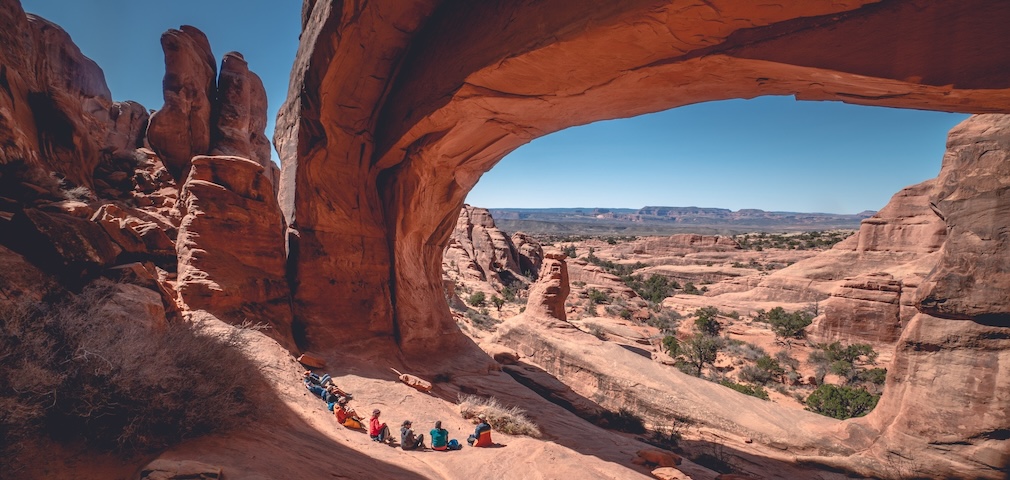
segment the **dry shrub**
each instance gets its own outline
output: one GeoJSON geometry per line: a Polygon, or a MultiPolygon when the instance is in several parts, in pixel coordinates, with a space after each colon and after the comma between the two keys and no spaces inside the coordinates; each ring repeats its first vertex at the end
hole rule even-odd
{"type": "Polygon", "coordinates": [[[172,323],[161,333],[137,323],[117,323],[101,317],[99,313],[111,290],[107,285],[88,287],[80,294],[47,299],[40,304],[24,302],[0,305],[0,459],[0,471],[19,465],[17,458],[22,443],[46,437],[59,441],[80,442],[99,451],[131,453],[157,450],[240,422],[254,413],[254,404],[246,399],[250,392],[248,376],[257,371],[233,344],[236,337],[218,338],[198,333],[189,324],[172,323]]]}
{"type": "Polygon", "coordinates": [[[474,395],[463,394],[459,396],[460,410],[463,418],[470,419],[476,418],[480,414],[484,414],[494,430],[511,435],[522,435],[537,438],[541,436],[540,429],[532,420],[528,418],[525,411],[515,406],[509,407],[504,406],[494,397],[482,397],[474,395]]]}

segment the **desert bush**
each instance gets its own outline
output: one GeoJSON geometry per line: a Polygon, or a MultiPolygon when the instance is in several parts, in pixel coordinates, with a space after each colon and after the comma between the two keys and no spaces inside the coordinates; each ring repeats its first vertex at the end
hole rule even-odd
{"type": "Polygon", "coordinates": [[[541,434],[539,427],[528,417],[523,409],[514,406],[508,407],[503,405],[494,397],[483,397],[466,394],[460,394],[459,400],[460,411],[463,418],[472,419],[483,413],[494,430],[511,435],[521,435],[539,438],[541,434]]]}
{"type": "Polygon", "coordinates": [[[672,332],[676,330],[679,325],[682,318],[682,315],[673,310],[663,310],[651,316],[647,323],[651,326],[658,328],[662,332],[672,332]]]}
{"type": "Polygon", "coordinates": [[[821,385],[806,398],[806,409],[819,414],[839,419],[844,419],[863,416],[870,412],[876,405],[881,395],[875,395],[863,389],[844,386],[826,385],[821,385]]]}
{"type": "Polygon", "coordinates": [[[483,306],[486,300],[486,296],[484,292],[479,291],[472,294],[468,297],[467,302],[472,306],[483,306]]]}
{"type": "Polygon", "coordinates": [[[588,297],[590,301],[594,304],[600,304],[609,303],[611,300],[610,296],[606,294],[606,293],[596,289],[590,289],[588,292],[588,297]]]}
{"type": "Polygon", "coordinates": [[[476,328],[489,331],[501,322],[501,320],[496,319],[488,315],[486,311],[482,313],[471,310],[466,313],[466,318],[470,320],[471,324],[476,328]]]}
{"type": "Polygon", "coordinates": [[[740,370],[740,379],[749,382],[759,384],[765,384],[780,377],[785,373],[785,369],[774,359],[767,355],[764,355],[757,359],[755,365],[749,365],[740,370]]]}
{"type": "Polygon", "coordinates": [[[597,338],[601,340],[607,340],[607,335],[603,327],[598,324],[594,323],[587,323],[585,326],[590,334],[597,338]]]}
{"type": "Polygon", "coordinates": [[[626,408],[621,408],[616,412],[605,410],[601,413],[602,427],[629,433],[639,434],[647,432],[643,418],[626,408]]]}
{"type": "Polygon", "coordinates": [[[769,400],[768,393],[760,386],[756,386],[737,383],[728,380],[724,380],[720,382],[720,384],[744,394],[765,400],[769,400]]]}
{"type": "Polygon", "coordinates": [[[84,444],[98,451],[131,453],[151,451],[237,424],[255,414],[255,403],[250,401],[249,363],[234,344],[243,340],[241,335],[209,336],[184,323],[169,323],[162,333],[139,324],[112,322],[102,317],[101,309],[111,293],[110,285],[90,286],[78,295],[67,294],[37,303],[4,304],[0,309],[0,412],[0,463],[16,460],[21,443],[43,438],[84,444]]]}
{"type": "Polygon", "coordinates": [[[754,344],[740,341],[731,341],[726,341],[726,352],[730,355],[742,358],[747,361],[755,362],[760,358],[767,355],[766,351],[762,348],[754,344]]]}

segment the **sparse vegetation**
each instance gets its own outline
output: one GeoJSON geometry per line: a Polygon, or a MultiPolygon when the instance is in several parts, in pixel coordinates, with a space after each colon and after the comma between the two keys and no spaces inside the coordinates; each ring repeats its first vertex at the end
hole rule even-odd
{"type": "Polygon", "coordinates": [[[602,410],[600,423],[606,428],[634,434],[640,434],[646,432],[644,421],[641,417],[630,410],[622,407],[616,412],[608,410],[602,410]]]}
{"type": "Polygon", "coordinates": [[[603,304],[610,303],[611,299],[609,295],[602,291],[595,289],[590,289],[587,293],[589,301],[593,304],[603,304]]]}
{"type": "Polygon", "coordinates": [[[585,325],[588,330],[590,334],[601,340],[607,340],[607,335],[603,327],[598,324],[594,323],[588,323],[585,325]]]}
{"type": "Polygon", "coordinates": [[[541,434],[539,427],[528,417],[523,409],[514,406],[508,407],[501,404],[496,397],[482,397],[474,395],[463,394],[459,396],[459,404],[461,416],[467,419],[471,419],[483,413],[494,430],[511,435],[521,435],[539,438],[541,434]]]}
{"type": "Polygon", "coordinates": [[[827,416],[839,419],[844,419],[863,416],[870,412],[876,405],[880,397],[861,388],[825,384],[820,386],[806,398],[806,406],[807,410],[827,416]]]}
{"type": "Polygon", "coordinates": [[[250,370],[255,371],[237,347],[245,342],[242,330],[223,337],[207,335],[185,323],[170,323],[159,333],[142,325],[106,320],[101,312],[112,290],[111,284],[88,286],[81,294],[47,298],[42,302],[24,302],[4,305],[0,310],[0,408],[0,470],[11,473],[22,466],[17,460],[20,447],[43,436],[57,441],[81,442],[98,451],[139,452],[152,451],[240,423],[254,414],[256,402],[250,400],[250,370]]]}
{"type": "Polygon", "coordinates": [[[696,330],[710,336],[718,336],[723,326],[715,318],[719,312],[715,307],[704,307],[696,310],[695,315],[696,316],[695,325],[696,330]]]}
{"type": "Polygon", "coordinates": [[[483,291],[479,291],[472,294],[468,297],[467,302],[472,306],[478,307],[484,305],[486,300],[486,295],[483,291]]]}
{"type": "Polygon", "coordinates": [[[733,382],[729,380],[721,380],[720,384],[744,394],[765,400],[770,400],[766,390],[760,386],[749,385],[733,382]]]}
{"type": "Polygon", "coordinates": [[[776,234],[762,233],[739,235],[733,237],[742,248],[761,251],[765,248],[792,249],[798,250],[817,249],[827,249],[856,232],[849,230],[837,230],[833,231],[819,231],[785,234],[776,234]]]}
{"type": "Polygon", "coordinates": [[[466,313],[466,318],[470,320],[471,324],[476,328],[488,331],[493,330],[495,326],[502,322],[500,320],[489,316],[485,308],[483,312],[478,312],[471,310],[466,313]]]}
{"type": "Polygon", "coordinates": [[[790,340],[794,338],[801,338],[804,333],[804,329],[811,324],[814,317],[812,313],[805,311],[786,312],[782,307],[776,307],[767,312],[759,311],[756,320],[768,323],[772,330],[778,340],[790,345],[790,340]]]}

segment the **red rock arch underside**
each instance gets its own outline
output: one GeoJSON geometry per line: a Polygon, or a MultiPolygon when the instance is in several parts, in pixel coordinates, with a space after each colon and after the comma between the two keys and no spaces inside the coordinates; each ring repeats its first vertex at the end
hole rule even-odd
{"type": "MultiPolygon", "coordinates": [[[[793,95],[804,100],[837,100],[858,104],[976,113],[1010,113],[1010,37],[1004,33],[1010,18],[1010,3],[979,0],[949,1],[787,0],[772,4],[729,0],[627,0],[319,2],[308,0],[303,9],[304,29],[287,102],[282,108],[275,137],[282,159],[280,203],[294,232],[290,236],[295,314],[313,348],[344,348],[367,332],[377,343],[394,343],[408,356],[456,346],[462,337],[450,316],[442,294],[440,258],[466,194],[504,155],[530,140],[573,125],[642,114],[705,101],[773,95],[793,95]]],[[[853,449],[871,451],[891,448],[868,440],[884,431],[893,442],[914,434],[956,453],[933,462],[955,475],[979,467],[995,471],[1010,464],[1006,393],[983,398],[986,421],[967,434],[975,438],[968,446],[950,443],[965,433],[919,428],[908,412],[917,384],[892,379],[876,416],[852,429],[853,449]]],[[[954,280],[934,278],[923,311],[933,321],[985,318],[971,327],[997,329],[1005,343],[1009,300],[990,300],[982,308],[948,301],[954,280]]],[[[989,273],[1008,276],[1010,262],[1003,252],[989,273]]],[[[985,388],[995,392],[1008,387],[1005,373],[985,388]]],[[[910,361],[899,352],[895,364],[910,361]]]]}

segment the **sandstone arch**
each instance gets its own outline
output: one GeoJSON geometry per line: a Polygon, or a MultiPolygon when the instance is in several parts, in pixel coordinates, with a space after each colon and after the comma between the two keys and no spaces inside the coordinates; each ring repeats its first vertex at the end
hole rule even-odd
{"type": "MultiPolygon", "coordinates": [[[[794,95],[800,99],[975,113],[1010,113],[1010,38],[1002,33],[1010,17],[1010,3],[979,0],[936,2],[921,0],[786,1],[768,5],[728,0],[588,0],[515,1],[417,0],[406,2],[306,2],[303,8],[303,33],[288,98],[279,115],[275,137],[283,165],[279,200],[292,229],[289,261],[298,321],[305,327],[307,342],[317,348],[347,347],[366,330],[376,344],[395,345],[408,356],[452,348],[462,340],[442,298],[439,258],[464,197],[484,172],[517,146],[559,129],[603,119],[625,117],[704,101],[772,95],[794,95]]],[[[932,475],[999,477],[1008,468],[1005,381],[996,372],[969,393],[975,420],[968,438],[958,430],[957,399],[938,406],[939,417],[926,418],[913,402],[930,395],[927,377],[934,367],[917,349],[923,345],[958,360],[965,345],[946,344],[936,336],[963,329],[966,339],[987,338],[986,371],[1001,362],[1010,301],[990,302],[983,313],[958,304],[947,312],[929,294],[922,300],[930,313],[950,319],[981,319],[961,327],[925,313],[905,340],[879,412],[865,422],[847,422],[840,434],[859,458],[816,460],[872,474],[902,441],[913,441],[932,451],[914,471],[932,475]]],[[[984,268],[1003,276],[1010,263],[999,255],[984,268]]],[[[949,293],[951,281],[940,281],[937,288],[949,293]]],[[[987,174],[1005,175],[999,166],[987,174]]]]}
{"type": "Polygon", "coordinates": [[[802,99],[977,113],[1010,111],[1010,39],[999,32],[1010,15],[1010,5],[983,1],[935,2],[907,0],[826,2],[795,1],[757,5],[750,2],[629,0],[484,2],[421,0],[393,4],[306,2],[303,11],[304,30],[287,103],[282,107],[275,136],[284,169],[280,197],[285,216],[298,232],[292,264],[296,314],[306,329],[309,343],[321,347],[341,345],[349,339],[338,331],[369,331],[372,338],[391,338],[408,354],[451,345],[460,338],[441,296],[439,257],[465,195],[488,169],[514,148],[534,138],[573,125],[652,112],[701,101],[769,95],[794,95],[802,99]]]}

